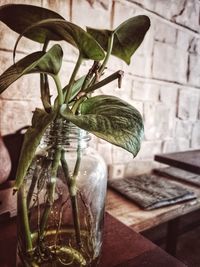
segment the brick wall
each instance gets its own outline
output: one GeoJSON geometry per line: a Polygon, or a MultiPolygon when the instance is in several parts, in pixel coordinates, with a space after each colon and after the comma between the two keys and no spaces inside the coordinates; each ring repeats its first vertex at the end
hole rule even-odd
{"type": "MultiPolygon", "coordinates": [[[[107,74],[122,68],[126,72],[122,88],[118,89],[115,83],[101,89],[102,93],[114,94],[133,104],[143,115],[145,126],[145,135],[141,150],[135,159],[126,151],[93,137],[92,143],[105,158],[110,168],[110,176],[118,177],[146,172],[156,165],[153,161],[154,154],[200,147],[200,106],[199,102],[200,92],[200,45],[199,32],[200,0],[155,0],[151,1],[145,0],[118,0],[114,1],[108,0],[62,0],[58,1],[44,0],[27,0],[21,1],[1,0],[1,5],[7,3],[29,3],[50,8],[58,12],[67,19],[82,26],[89,26],[103,28],[113,28],[127,18],[140,14],[147,14],[151,20],[151,27],[142,45],[135,54],[130,65],[126,66],[123,62],[113,57],[108,66],[107,74]]],[[[41,106],[39,95],[39,82],[35,75],[25,77],[10,87],[0,98],[0,130],[3,135],[14,131],[25,125],[30,123],[31,113],[35,106],[41,106]]],[[[0,23],[0,70],[1,74],[12,62],[12,50],[17,35],[12,32],[4,25],[0,23]]],[[[62,80],[63,84],[67,81],[67,77],[71,70],[77,54],[75,49],[67,46],[62,80]]],[[[30,52],[30,46],[39,49],[38,45],[24,39],[18,49],[18,56],[30,52]]],[[[80,76],[89,64],[87,62],[81,70],[80,76]]]]}

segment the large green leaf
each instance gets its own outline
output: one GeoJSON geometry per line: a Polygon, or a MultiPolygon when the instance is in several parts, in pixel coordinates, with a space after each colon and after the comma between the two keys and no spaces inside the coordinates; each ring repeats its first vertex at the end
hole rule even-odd
{"type": "Polygon", "coordinates": [[[142,118],[139,112],[133,107],[129,104],[123,101],[116,97],[110,96],[103,95],[90,98],[83,102],[81,106],[81,114],[80,116],[72,114],[66,106],[67,105],[63,105],[61,109],[61,115],[79,127],[88,131],[92,133],[98,137],[123,148],[130,152],[135,156],[136,156],[140,148],[140,144],[143,133],[143,123],[142,118]]]}
{"type": "Polygon", "coordinates": [[[52,75],[57,75],[61,67],[63,54],[62,49],[59,45],[55,45],[47,52],[36,52],[29,55],[25,57],[7,69],[0,77],[0,93],[1,93],[14,82],[23,75],[31,73],[46,73],[52,75]]]}
{"type": "Polygon", "coordinates": [[[26,33],[30,31],[39,29],[43,29],[44,31],[45,38],[49,39],[50,41],[50,36],[46,36],[46,30],[51,33],[58,35],[61,39],[66,41],[77,48],[78,48],[83,58],[88,59],[98,60],[102,60],[104,57],[104,52],[102,48],[91,35],[84,30],[80,27],[72,23],[65,21],[61,19],[48,19],[37,23],[27,28],[19,37],[16,44],[17,44],[22,36],[26,33]]]}
{"type": "MultiPolygon", "coordinates": [[[[64,18],[55,12],[52,11],[41,7],[29,5],[19,4],[7,4],[9,5],[4,5],[0,7],[0,21],[4,22],[4,23],[14,31],[20,34],[23,33],[26,28],[42,20],[52,18],[64,19],[64,18]]],[[[56,34],[50,31],[47,30],[49,29],[45,29],[39,28],[41,29],[34,29],[31,31],[25,33],[24,35],[28,38],[38,42],[43,43],[46,41],[46,40],[47,35],[49,39],[54,40],[58,40],[62,39],[56,34]]]]}
{"type": "Polygon", "coordinates": [[[87,30],[104,49],[106,51],[107,51],[108,45],[108,41],[111,35],[114,34],[114,38],[113,45],[112,54],[118,57],[123,60],[128,64],[130,64],[130,61],[131,57],[142,42],[146,33],[148,30],[150,26],[150,21],[148,17],[143,15],[141,15],[129,19],[124,22],[117,27],[114,31],[106,30],[100,30],[91,28],[87,28],[87,30]]]}
{"type": "Polygon", "coordinates": [[[40,109],[36,109],[33,115],[32,122],[32,126],[27,130],[23,144],[20,156],[16,177],[14,188],[14,191],[17,191],[21,185],[28,169],[32,161],[35,154],[35,152],[48,125],[53,121],[55,117],[55,113],[47,113],[44,111],[40,109]]]}

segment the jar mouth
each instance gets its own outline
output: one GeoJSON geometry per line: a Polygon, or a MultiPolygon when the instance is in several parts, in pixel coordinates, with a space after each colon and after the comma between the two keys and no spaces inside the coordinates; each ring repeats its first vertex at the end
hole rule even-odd
{"type": "Polygon", "coordinates": [[[88,132],[83,129],[80,128],[74,124],[66,120],[61,119],[57,119],[52,123],[49,126],[46,130],[42,140],[42,143],[47,145],[56,146],[62,146],[66,149],[73,150],[77,150],[77,147],[78,148],[82,149],[87,147],[89,142],[91,138],[88,132]]]}

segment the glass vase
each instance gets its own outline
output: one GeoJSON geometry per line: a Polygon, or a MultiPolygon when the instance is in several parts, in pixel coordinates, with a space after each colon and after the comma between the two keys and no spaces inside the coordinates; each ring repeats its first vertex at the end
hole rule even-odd
{"type": "Polygon", "coordinates": [[[60,119],[48,127],[25,178],[23,184],[18,193],[18,233],[17,256],[17,267],[25,266],[44,267],[51,267],[71,266],[76,267],[83,266],[92,267],[98,265],[102,242],[102,236],[104,212],[104,208],[107,180],[107,169],[105,163],[99,154],[95,150],[88,146],[90,138],[88,133],[72,124],[60,119]]]}

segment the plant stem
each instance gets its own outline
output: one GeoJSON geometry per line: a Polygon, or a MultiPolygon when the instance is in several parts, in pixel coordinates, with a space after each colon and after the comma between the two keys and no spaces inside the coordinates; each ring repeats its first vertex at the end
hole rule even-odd
{"type": "Polygon", "coordinates": [[[85,89],[85,91],[84,91],[86,94],[92,92],[105,85],[111,82],[116,79],[120,80],[119,81],[118,85],[120,88],[121,83],[121,80],[123,76],[124,72],[120,70],[118,71],[101,81],[100,82],[93,85],[85,89]]]}
{"type": "Polygon", "coordinates": [[[78,173],[80,167],[81,157],[81,152],[80,147],[78,144],[77,154],[77,158],[74,170],[72,179],[70,185],[70,194],[71,198],[72,212],[74,224],[76,239],[77,244],[80,248],[81,246],[81,241],[80,226],[79,215],[77,197],[77,189],[76,184],[78,173]]]}
{"type": "Polygon", "coordinates": [[[66,161],[64,157],[64,151],[61,152],[61,161],[63,169],[66,179],[67,184],[69,189],[70,198],[72,207],[72,213],[74,225],[76,241],[78,247],[81,247],[81,242],[80,225],[78,208],[77,195],[77,191],[76,182],[80,165],[81,159],[81,154],[79,146],[78,145],[77,154],[77,158],[73,174],[72,178],[70,178],[68,166],[66,161]]]}
{"type": "Polygon", "coordinates": [[[50,182],[48,186],[48,194],[44,212],[41,219],[40,228],[40,238],[43,237],[44,232],[49,216],[53,204],[55,191],[56,181],[57,172],[60,160],[61,154],[61,150],[60,148],[56,148],[56,149],[53,161],[51,175],[50,182]]]}
{"type": "Polygon", "coordinates": [[[105,68],[107,63],[112,51],[114,38],[114,34],[113,32],[108,40],[108,47],[106,56],[99,70],[99,75],[101,76],[105,68]]]}
{"type": "Polygon", "coordinates": [[[55,76],[52,76],[55,82],[58,94],[58,107],[59,105],[58,109],[59,111],[59,109],[62,105],[64,101],[64,99],[62,89],[60,80],[58,75],[53,75],[55,76]]]}
{"type": "Polygon", "coordinates": [[[80,53],[74,69],[69,82],[68,91],[66,93],[65,102],[67,105],[70,99],[72,88],[75,81],[75,78],[80,67],[83,59],[82,54],[80,53]]]}
{"type": "Polygon", "coordinates": [[[18,193],[18,204],[20,207],[20,215],[22,219],[23,234],[25,238],[25,248],[26,252],[28,252],[32,250],[32,244],[31,233],[30,228],[28,215],[27,202],[25,186],[23,183],[18,193]]]}

